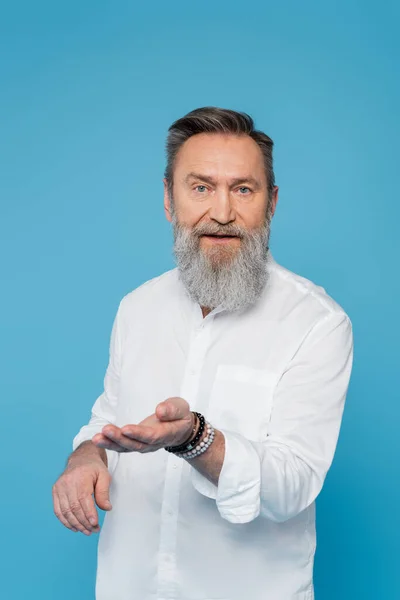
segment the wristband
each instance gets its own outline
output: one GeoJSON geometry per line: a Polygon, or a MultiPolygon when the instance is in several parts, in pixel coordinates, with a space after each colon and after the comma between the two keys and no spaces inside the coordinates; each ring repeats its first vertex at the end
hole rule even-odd
{"type": "Polygon", "coordinates": [[[197,412],[192,411],[198,419],[200,423],[199,429],[193,438],[193,434],[196,430],[197,421],[188,440],[181,444],[176,446],[166,446],[165,450],[172,453],[185,452],[193,449],[194,447],[201,438],[203,434],[205,426],[205,420],[204,416],[197,412]]]}
{"type": "Polygon", "coordinates": [[[207,422],[206,425],[206,437],[193,449],[189,451],[182,453],[177,454],[177,456],[187,459],[192,459],[202,454],[209,448],[213,441],[215,436],[215,431],[212,425],[207,422]]]}

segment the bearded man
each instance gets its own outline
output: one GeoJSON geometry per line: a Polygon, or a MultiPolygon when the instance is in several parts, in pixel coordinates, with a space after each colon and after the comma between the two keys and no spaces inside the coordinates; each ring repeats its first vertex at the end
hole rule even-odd
{"type": "Polygon", "coordinates": [[[89,535],[100,531],[96,506],[106,511],[99,541],[95,599],[99,600],[313,600],[313,568],[316,546],[315,503],[334,457],[352,365],[353,343],[351,323],[346,313],[321,287],[276,263],[269,248],[271,222],[279,198],[273,170],[272,139],[256,129],[250,115],[216,107],[203,107],[190,112],[169,127],[164,185],[164,208],[167,219],[172,223],[177,267],[140,285],[121,300],[112,328],[109,360],[102,393],[93,404],[91,417],[73,439],[73,450],[65,469],[52,488],[55,514],[67,528],[89,535]]]}

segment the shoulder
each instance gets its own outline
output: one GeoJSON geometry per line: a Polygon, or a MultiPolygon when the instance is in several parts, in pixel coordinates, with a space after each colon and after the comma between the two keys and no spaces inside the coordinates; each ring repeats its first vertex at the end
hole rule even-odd
{"type": "Polygon", "coordinates": [[[162,302],[165,302],[169,296],[173,293],[176,288],[177,274],[177,269],[175,268],[165,272],[146,281],[124,295],[120,302],[118,311],[124,316],[144,308],[148,309],[162,302]]]}
{"type": "Polygon", "coordinates": [[[272,258],[270,262],[270,272],[274,294],[280,300],[280,304],[283,310],[295,310],[300,313],[303,312],[313,316],[319,321],[330,316],[345,320],[350,321],[349,317],[342,306],[326,291],[324,287],[311,280],[292,271],[279,264],[272,258]]]}

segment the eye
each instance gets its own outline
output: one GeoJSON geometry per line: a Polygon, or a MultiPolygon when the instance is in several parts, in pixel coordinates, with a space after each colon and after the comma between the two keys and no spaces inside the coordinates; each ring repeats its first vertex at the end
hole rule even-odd
{"type": "Polygon", "coordinates": [[[200,191],[200,193],[203,193],[207,189],[205,185],[198,184],[195,188],[196,191],[200,191]],[[200,190],[199,189],[199,188],[204,188],[200,190]]]}
{"type": "MultiPolygon", "coordinates": [[[[249,187],[241,186],[241,187],[237,189],[242,190],[248,190],[250,193],[251,191],[249,187]]],[[[246,194],[242,194],[241,192],[241,195],[248,195],[246,194]]]]}

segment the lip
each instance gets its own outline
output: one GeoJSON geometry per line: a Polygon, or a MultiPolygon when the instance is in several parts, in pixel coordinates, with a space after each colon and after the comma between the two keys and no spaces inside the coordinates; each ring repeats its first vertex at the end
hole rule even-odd
{"type": "Polygon", "coordinates": [[[236,236],[232,236],[230,237],[220,236],[205,235],[201,236],[204,237],[213,242],[213,243],[222,244],[231,242],[233,240],[240,239],[236,236]]]}

